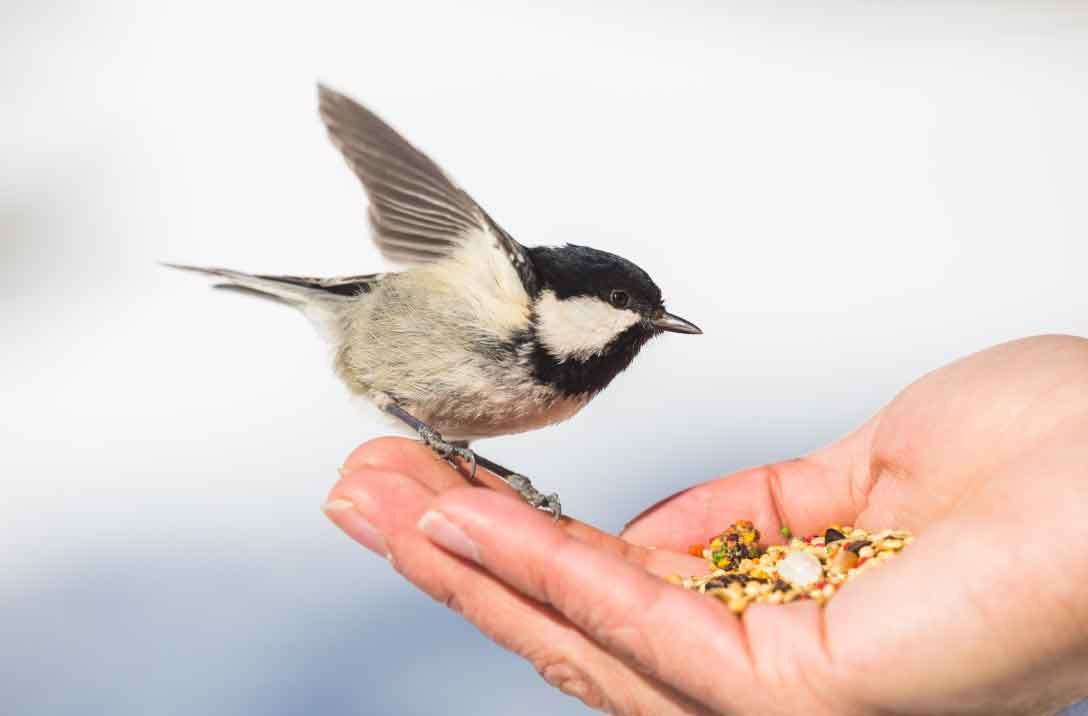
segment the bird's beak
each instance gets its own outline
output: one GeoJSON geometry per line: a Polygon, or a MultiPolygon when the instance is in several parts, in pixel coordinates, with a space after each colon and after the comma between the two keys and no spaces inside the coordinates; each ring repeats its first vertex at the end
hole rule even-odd
{"type": "Polygon", "coordinates": [[[664,311],[660,316],[651,320],[652,325],[659,330],[664,331],[686,334],[702,334],[701,329],[684,319],[664,311]]]}

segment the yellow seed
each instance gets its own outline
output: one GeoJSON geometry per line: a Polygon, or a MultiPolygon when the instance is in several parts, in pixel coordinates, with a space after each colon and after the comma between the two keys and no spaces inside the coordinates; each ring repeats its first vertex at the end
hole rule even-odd
{"type": "Polygon", "coordinates": [[[848,550],[840,549],[829,563],[829,566],[840,571],[847,571],[855,565],[859,558],[859,556],[848,550]]]}

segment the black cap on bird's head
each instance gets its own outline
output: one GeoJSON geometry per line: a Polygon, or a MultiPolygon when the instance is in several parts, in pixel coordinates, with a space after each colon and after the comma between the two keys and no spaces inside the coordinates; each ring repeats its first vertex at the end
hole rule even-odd
{"type": "Polygon", "coordinates": [[[560,247],[528,248],[539,282],[539,291],[534,303],[534,326],[542,353],[536,364],[547,369],[542,377],[553,383],[566,382],[564,388],[571,392],[596,392],[606,386],[616,374],[625,369],[645,342],[662,331],[697,334],[702,331],[689,322],[665,311],[661,290],[644,270],[625,258],[589,247],[568,245],[560,247]]]}
{"type": "Polygon", "coordinates": [[[569,244],[562,247],[542,247],[529,249],[543,289],[552,291],[557,299],[562,300],[579,297],[595,297],[619,309],[631,310],[643,317],[656,332],[665,331],[701,335],[701,330],[693,324],[665,311],[660,288],[645,271],[632,262],[618,255],[588,247],[569,244]]]}

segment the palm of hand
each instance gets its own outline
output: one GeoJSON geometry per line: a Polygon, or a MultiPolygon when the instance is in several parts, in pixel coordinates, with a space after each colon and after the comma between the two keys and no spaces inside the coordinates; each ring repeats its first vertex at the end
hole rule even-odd
{"type": "MultiPolygon", "coordinates": [[[[1076,699],[1088,657],[1088,614],[1078,590],[1088,577],[1083,469],[1088,463],[1088,341],[1050,336],[1006,344],[953,364],[916,382],[852,435],[805,458],[749,470],[690,489],[653,507],[628,526],[621,540],[570,520],[561,528],[495,492],[465,487],[463,479],[407,441],[377,441],[356,451],[332,497],[347,499],[382,534],[399,570],[419,587],[454,607],[496,641],[530,659],[548,681],[593,705],[617,713],[941,713],[1041,713],[1076,699]],[[810,602],[752,607],[739,620],[713,600],[676,589],[652,575],[702,572],[705,566],[685,550],[738,519],[752,519],[766,536],[787,524],[797,533],[814,533],[831,522],[911,529],[918,538],[904,554],[846,587],[823,609],[810,602]],[[424,513],[436,510],[445,518],[430,519],[429,541],[415,525],[424,513]],[[437,549],[433,539],[462,557],[437,549]]],[[[351,519],[333,514],[339,526],[353,534],[351,519]]]]}

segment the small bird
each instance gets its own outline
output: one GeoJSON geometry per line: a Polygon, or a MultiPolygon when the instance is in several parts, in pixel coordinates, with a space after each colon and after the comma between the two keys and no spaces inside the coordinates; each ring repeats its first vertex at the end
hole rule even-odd
{"type": "Polygon", "coordinates": [[[493,471],[532,505],[559,518],[562,509],[557,494],[541,495],[527,478],[476,454],[467,446],[476,439],[531,430],[571,418],[623,371],[649,339],[662,332],[701,334],[695,325],[666,311],[659,288],[645,271],[623,257],[583,246],[523,247],[440,168],[366,107],[329,88],[318,85],[319,112],[334,145],[338,147],[368,194],[371,235],[385,259],[408,266],[404,271],[330,278],[250,274],[225,269],[166,264],[172,267],[211,275],[217,286],[256,294],[301,309],[335,345],[335,370],[350,389],[416,431],[421,440],[446,460],[464,459],[474,478],[477,463],[493,471]]]}

